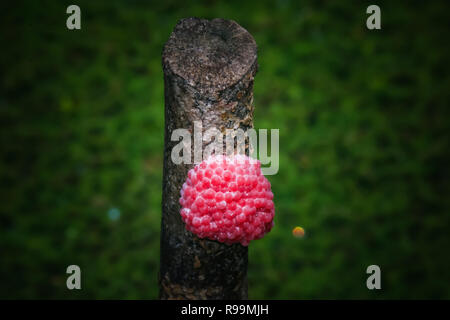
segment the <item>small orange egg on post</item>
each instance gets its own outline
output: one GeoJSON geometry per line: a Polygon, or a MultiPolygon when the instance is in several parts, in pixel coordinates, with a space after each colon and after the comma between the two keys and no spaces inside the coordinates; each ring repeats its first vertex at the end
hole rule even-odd
{"type": "Polygon", "coordinates": [[[294,228],[292,232],[293,236],[297,238],[303,238],[305,234],[305,232],[303,228],[298,226],[294,228]]]}

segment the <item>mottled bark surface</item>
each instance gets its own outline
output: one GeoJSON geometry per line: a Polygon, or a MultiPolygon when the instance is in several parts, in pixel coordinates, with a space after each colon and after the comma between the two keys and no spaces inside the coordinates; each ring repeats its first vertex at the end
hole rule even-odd
{"type": "MultiPolygon", "coordinates": [[[[171,160],[171,150],[180,141],[171,141],[172,131],[178,128],[188,129],[193,134],[194,121],[202,121],[203,132],[209,128],[215,127],[225,134],[225,129],[247,129],[253,126],[253,82],[257,67],[257,59],[256,44],[252,36],[235,22],[221,19],[207,20],[195,18],[189,18],[179,21],[164,48],[162,61],[163,65],[165,86],[165,137],[161,234],[160,285],[160,299],[247,299],[247,277],[248,249],[240,244],[228,245],[205,239],[200,239],[186,229],[180,215],[180,190],[186,179],[188,170],[194,166],[193,139],[191,144],[192,152],[192,164],[174,164],[171,160]]],[[[203,150],[208,142],[202,142],[203,150]]]]}

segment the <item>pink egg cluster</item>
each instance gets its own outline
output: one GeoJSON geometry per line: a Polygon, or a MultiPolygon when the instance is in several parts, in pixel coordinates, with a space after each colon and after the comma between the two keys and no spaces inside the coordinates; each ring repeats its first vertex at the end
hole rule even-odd
{"type": "Polygon", "coordinates": [[[260,239],[273,227],[274,210],[273,195],[269,181],[262,174],[259,161],[243,155],[228,157],[219,155],[210,157],[199,164],[189,171],[187,181],[183,184],[180,201],[182,208],[180,213],[187,229],[201,238],[206,238],[230,244],[239,242],[246,247],[251,240],[260,239]]]}

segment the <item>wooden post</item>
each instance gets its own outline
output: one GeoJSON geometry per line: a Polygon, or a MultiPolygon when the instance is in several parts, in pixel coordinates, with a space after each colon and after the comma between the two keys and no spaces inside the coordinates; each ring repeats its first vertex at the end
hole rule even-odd
{"type": "MultiPolygon", "coordinates": [[[[178,22],[164,47],[162,59],[165,87],[165,135],[162,210],[160,265],[160,299],[247,299],[247,277],[248,249],[240,244],[228,245],[215,241],[200,238],[186,230],[180,215],[180,190],[186,179],[188,170],[194,166],[194,121],[201,121],[203,132],[209,128],[214,127],[225,133],[225,129],[247,129],[253,127],[253,82],[257,67],[257,48],[253,37],[243,28],[233,21],[221,19],[208,20],[195,18],[187,18],[178,22]],[[172,131],[179,128],[188,129],[192,134],[192,164],[174,164],[171,159],[172,148],[180,141],[171,141],[172,131]]],[[[202,141],[202,151],[208,142],[202,141]]]]}

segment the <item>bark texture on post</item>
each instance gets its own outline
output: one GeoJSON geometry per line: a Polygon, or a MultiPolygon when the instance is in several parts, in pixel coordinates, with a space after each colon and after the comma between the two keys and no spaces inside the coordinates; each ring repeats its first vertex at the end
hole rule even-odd
{"type": "MultiPolygon", "coordinates": [[[[171,150],[180,141],[171,141],[172,131],[178,128],[188,129],[193,139],[194,129],[194,121],[201,121],[203,132],[209,128],[215,127],[225,134],[226,129],[247,129],[253,127],[253,82],[257,67],[257,50],[255,41],[249,33],[235,22],[222,19],[209,20],[194,18],[180,20],[164,47],[162,60],[165,86],[165,136],[162,211],[160,271],[159,278],[161,299],[247,299],[247,277],[248,249],[240,244],[228,245],[205,239],[200,239],[186,229],[180,215],[180,190],[186,179],[188,170],[195,164],[174,164],[171,159],[171,150]]],[[[194,159],[194,143],[192,138],[192,163],[194,159]]],[[[202,150],[209,143],[202,141],[202,150]]]]}

